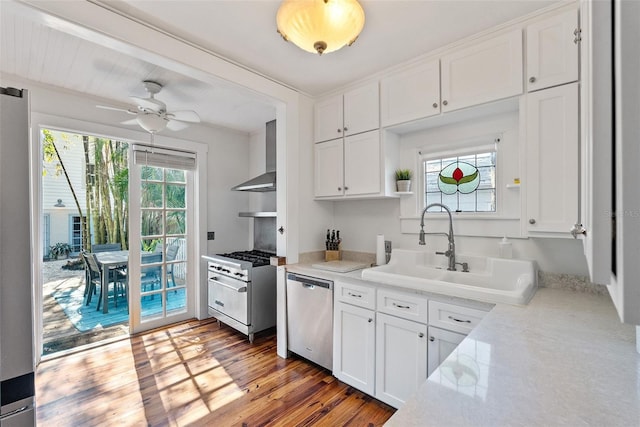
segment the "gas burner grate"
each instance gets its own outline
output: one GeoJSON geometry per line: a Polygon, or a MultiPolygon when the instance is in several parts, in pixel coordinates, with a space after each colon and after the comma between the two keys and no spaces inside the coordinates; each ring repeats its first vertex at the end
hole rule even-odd
{"type": "Polygon", "coordinates": [[[257,267],[271,264],[270,263],[270,258],[273,254],[264,251],[256,250],[252,250],[250,251],[238,251],[230,253],[221,254],[221,256],[242,261],[251,262],[253,267],[257,267]]]}

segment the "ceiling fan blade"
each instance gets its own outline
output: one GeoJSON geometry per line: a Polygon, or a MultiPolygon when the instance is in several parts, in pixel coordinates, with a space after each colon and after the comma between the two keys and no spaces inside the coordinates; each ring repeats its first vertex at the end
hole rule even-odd
{"type": "Polygon", "coordinates": [[[109,106],[101,105],[96,105],[97,108],[108,110],[118,111],[125,112],[129,114],[137,114],[137,111],[129,109],[122,108],[109,106]]]}
{"type": "Polygon", "coordinates": [[[182,121],[172,120],[171,119],[167,122],[167,126],[166,126],[169,130],[176,131],[182,130],[188,127],[188,123],[182,121]]]}
{"type": "Polygon", "coordinates": [[[166,104],[159,100],[154,98],[142,98],[135,96],[129,96],[140,108],[152,111],[157,113],[162,111],[166,111],[166,104]]]}
{"type": "Polygon", "coordinates": [[[137,125],[138,123],[137,119],[132,119],[125,121],[121,122],[121,124],[128,125],[137,125]]]}
{"type": "Polygon", "coordinates": [[[168,112],[167,115],[170,119],[177,120],[185,122],[198,123],[200,122],[200,118],[198,114],[194,111],[188,110],[183,110],[181,111],[176,111],[168,112]]]}

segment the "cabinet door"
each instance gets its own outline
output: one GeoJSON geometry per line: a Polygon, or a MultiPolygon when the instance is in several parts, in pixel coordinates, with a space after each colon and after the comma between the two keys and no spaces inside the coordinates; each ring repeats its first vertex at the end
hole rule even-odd
{"type": "Polygon", "coordinates": [[[315,162],[315,197],[340,196],[343,194],[343,172],[343,140],[340,139],[331,141],[315,144],[314,148],[315,162]]]}
{"type": "Polygon", "coordinates": [[[447,358],[464,339],[467,335],[445,330],[430,326],[428,329],[429,333],[428,354],[428,375],[431,375],[436,368],[441,365],[443,361],[447,358]]]}
{"type": "Polygon", "coordinates": [[[379,87],[377,81],[370,84],[354,89],[344,94],[344,126],[343,128],[345,136],[357,134],[379,128],[379,87]]]}
{"type": "Polygon", "coordinates": [[[345,178],[344,183],[345,195],[352,196],[381,193],[381,181],[380,142],[379,132],[377,130],[347,137],[344,140],[344,170],[345,178]]]}
{"type": "Polygon", "coordinates": [[[396,408],[400,407],[407,399],[427,379],[427,326],[422,324],[377,312],[376,317],[377,321],[376,332],[376,390],[375,397],[384,402],[396,408]]]}
{"type": "Polygon", "coordinates": [[[533,91],[579,80],[578,79],[578,21],[577,10],[572,10],[533,24],[527,27],[527,69],[526,78],[528,91],[533,91]]]}
{"type": "Polygon", "coordinates": [[[523,61],[522,52],[522,31],[517,30],[471,46],[461,49],[441,58],[442,76],[442,111],[445,112],[521,94],[522,90],[523,61]]]}
{"type": "Polygon", "coordinates": [[[527,130],[526,149],[526,226],[529,233],[533,235],[537,233],[563,233],[557,237],[571,237],[569,231],[578,219],[579,207],[578,164],[579,152],[578,129],[578,84],[574,83],[528,94],[526,104],[526,126],[527,130]]]}
{"type": "Polygon", "coordinates": [[[431,116],[440,113],[440,64],[438,59],[394,74],[381,80],[380,87],[380,103],[381,123],[383,127],[431,116]]]}
{"type": "Polygon", "coordinates": [[[340,380],[370,395],[374,395],[375,355],[375,312],[370,310],[343,303],[337,302],[335,306],[334,315],[333,369],[333,374],[340,380]]]}
{"type": "Polygon", "coordinates": [[[326,141],[342,137],[343,133],[343,97],[340,95],[316,102],[314,109],[315,113],[314,130],[314,141],[319,142],[326,141]]]}

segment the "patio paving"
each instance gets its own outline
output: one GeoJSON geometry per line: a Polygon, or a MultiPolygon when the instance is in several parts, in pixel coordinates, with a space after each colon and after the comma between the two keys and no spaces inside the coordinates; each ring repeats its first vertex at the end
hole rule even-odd
{"type": "Polygon", "coordinates": [[[57,352],[62,351],[112,338],[128,336],[128,316],[122,317],[120,310],[111,312],[106,315],[96,311],[97,296],[93,298],[91,306],[86,307],[86,313],[99,320],[87,324],[92,327],[83,327],[84,331],[79,330],[69,318],[61,302],[66,301],[60,296],[75,294],[84,294],[84,270],[67,270],[62,268],[69,260],[43,262],[43,355],[48,355],[57,352]],[[111,313],[111,317],[120,316],[116,321],[106,321],[111,313]],[[108,323],[112,325],[103,326],[108,323]]]}

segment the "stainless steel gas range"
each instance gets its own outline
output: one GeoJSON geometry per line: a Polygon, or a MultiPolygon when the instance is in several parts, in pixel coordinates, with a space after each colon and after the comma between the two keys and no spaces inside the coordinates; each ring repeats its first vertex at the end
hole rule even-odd
{"type": "Polygon", "coordinates": [[[250,342],[254,340],[254,333],[276,326],[276,268],[270,265],[270,257],[275,254],[258,250],[252,250],[215,255],[203,256],[207,260],[208,272],[208,313],[220,321],[247,335],[250,342]]]}

